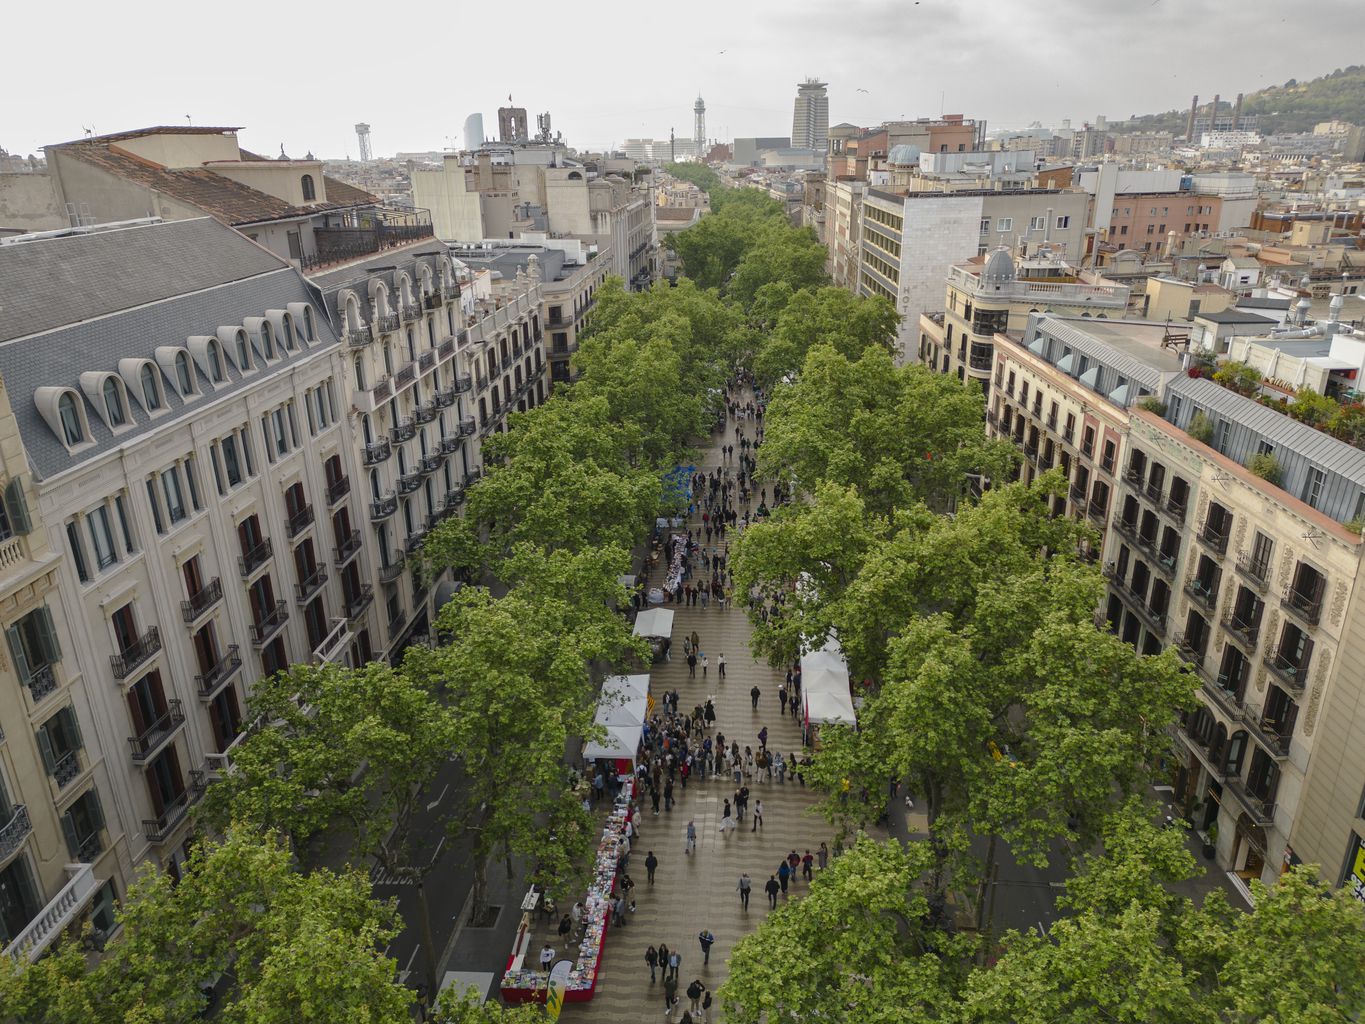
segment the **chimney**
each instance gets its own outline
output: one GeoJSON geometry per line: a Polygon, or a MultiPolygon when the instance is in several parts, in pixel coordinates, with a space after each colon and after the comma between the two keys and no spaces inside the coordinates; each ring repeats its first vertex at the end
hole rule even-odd
{"type": "Polygon", "coordinates": [[[1210,131],[1216,130],[1216,120],[1220,98],[1218,94],[1214,95],[1210,109],[1210,118],[1209,125],[1210,131]]]}
{"type": "Polygon", "coordinates": [[[1231,129],[1234,131],[1238,130],[1243,100],[1243,94],[1239,93],[1237,96],[1233,111],[1231,129]]]}
{"type": "Polygon", "coordinates": [[[1194,124],[1198,106],[1199,97],[1196,93],[1192,98],[1192,102],[1187,120],[1186,137],[1187,142],[1193,142],[1194,134],[1194,124]]]}

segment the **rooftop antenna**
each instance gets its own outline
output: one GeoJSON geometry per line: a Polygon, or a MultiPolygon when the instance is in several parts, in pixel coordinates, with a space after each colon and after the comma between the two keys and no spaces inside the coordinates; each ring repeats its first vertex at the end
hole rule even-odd
{"type": "Polygon", "coordinates": [[[187,125],[192,124],[191,115],[187,113],[185,116],[186,118],[187,125]]]}

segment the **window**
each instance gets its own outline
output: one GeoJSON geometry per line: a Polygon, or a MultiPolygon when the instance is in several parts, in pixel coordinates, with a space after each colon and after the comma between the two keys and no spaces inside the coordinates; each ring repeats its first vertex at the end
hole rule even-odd
{"type": "Polygon", "coordinates": [[[182,396],[187,396],[194,393],[194,380],[188,355],[182,351],[176,354],[174,361],[178,386],[182,396]]]}
{"type": "Polygon", "coordinates": [[[148,478],[146,482],[147,495],[152,511],[155,528],[158,534],[165,533],[165,528],[154,478],[148,478]]]}
{"type": "Polygon", "coordinates": [[[171,523],[175,524],[186,518],[187,514],[183,499],[178,468],[173,466],[161,473],[162,488],[165,495],[168,516],[171,523]]]}
{"type": "Polygon", "coordinates": [[[7,539],[12,536],[28,534],[31,530],[31,523],[23,490],[22,483],[19,478],[14,478],[5,486],[0,502],[0,539],[7,539]]]}
{"type": "Polygon", "coordinates": [[[980,224],[980,234],[988,234],[990,230],[991,220],[989,217],[982,217],[980,224]]]}
{"type": "Polygon", "coordinates": [[[283,345],[286,350],[293,351],[296,346],[296,341],[294,327],[292,317],[287,314],[282,317],[282,325],[283,345]]]}
{"type": "Polygon", "coordinates": [[[58,414],[62,427],[63,439],[67,445],[75,445],[85,441],[80,415],[77,409],[75,397],[71,392],[64,392],[58,400],[58,414]]]}
{"type": "Polygon", "coordinates": [[[311,306],[305,306],[303,310],[304,330],[305,338],[310,343],[316,340],[315,327],[311,306]]]}
{"type": "Polygon", "coordinates": [[[244,478],[238,451],[238,440],[236,435],[229,435],[221,440],[221,449],[226,479],[229,487],[235,487],[241,484],[244,478]]]}
{"type": "Polygon", "coordinates": [[[118,560],[106,507],[101,505],[87,513],[86,519],[98,568],[102,570],[109,567],[118,560]]]}
{"type": "Polygon", "coordinates": [[[282,456],[289,452],[289,438],[286,432],[285,416],[283,408],[277,408],[266,417],[269,427],[266,434],[268,444],[273,437],[275,455],[282,456]]]}
{"type": "Polygon", "coordinates": [[[276,357],[273,334],[270,325],[267,321],[261,321],[259,331],[261,350],[261,354],[268,360],[272,359],[276,357]]]}
{"type": "Polygon", "coordinates": [[[306,174],[301,177],[300,183],[304,202],[312,202],[316,200],[316,192],[313,178],[310,174],[306,174]]]}
{"type": "Polygon", "coordinates": [[[127,421],[126,411],[123,402],[122,395],[117,380],[111,376],[105,379],[102,392],[110,425],[116,428],[125,425],[127,421]]]}
{"type": "Polygon", "coordinates": [[[996,222],[996,232],[1007,232],[1012,230],[1012,218],[999,218],[996,222]]]}
{"type": "Polygon", "coordinates": [[[78,577],[81,582],[89,582],[91,577],[85,553],[75,521],[67,522],[66,528],[67,538],[78,577]]]}
{"type": "Polygon", "coordinates": [[[91,788],[74,801],[70,808],[60,819],[69,854],[75,861],[88,863],[94,860],[103,849],[101,833],[105,826],[105,819],[96,789],[91,788]]]}
{"type": "Polygon", "coordinates": [[[61,661],[61,652],[51,614],[46,605],[22,617],[6,629],[8,645],[15,669],[21,683],[34,689],[40,680],[51,675],[49,669],[61,661]]]}
{"type": "Polygon", "coordinates": [[[140,373],[140,384],[143,395],[145,408],[150,411],[160,410],[162,404],[156,376],[156,372],[150,364],[143,364],[140,373]]]}
{"type": "Polygon", "coordinates": [[[222,354],[218,343],[211,340],[208,344],[207,348],[211,379],[215,383],[223,383],[226,378],[222,354]]]}
{"type": "Polygon", "coordinates": [[[244,373],[251,368],[250,347],[245,331],[239,330],[236,335],[237,362],[239,371],[244,373]]]}
{"type": "Polygon", "coordinates": [[[1055,226],[1058,229],[1065,229],[1069,228],[1069,215],[1056,217],[1055,226]]]}
{"type": "Polygon", "coordinates": [[[1029,221],[1029,231],[1042,230],[1046,228],[1046,216],[1032,216],[1029,221]]]}
{"type": "Polygon", "coordinates": [[[1311,507],[1317,508],[1320,500],[1325,482],[1325,475],[1323,471],[1315,467],[1309,467],[1300,498],[1311,507]]]}
{"type": "Polygon", "coordinates": [[[192,506],[197,511],[202,511],[205,506],[201,498],[197,477],[196,457],[192,454],[184,461],[184,470],[192,506]]]}
{"type": "Polygon", "coordinates": [[[131,553],[136,550],[136,546],[124,494],[115,495],[114,503],[126,550],[131,553]]]}
{"type": "Polygon", "coordinates": [[[36,732],[41,757],[47,772],[55,778],[60,786],[68,785],[80,771],[78,753],[83,747],[83,741],[73,708],[68,705],[49,718],[36,732]]]}

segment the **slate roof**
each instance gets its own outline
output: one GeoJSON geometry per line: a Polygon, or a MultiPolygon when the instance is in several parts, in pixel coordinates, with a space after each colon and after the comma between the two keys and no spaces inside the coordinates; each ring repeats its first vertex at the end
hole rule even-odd
{"type": "MultiPolygon", "coordinates": [[[[226,224],[236,226],[274,220],[298,218],[333,209],[378,202],[377,197],[337,181],[338,193],[327,202],[298,206],[221,175],[206,167],[168,168],[118,147],[117,142],[156,133],[203,134],[233,132],[235,128],[186,128],[178,131],[172,128],[155,128],[72,141],[52,148],[128,181],[197,207],[226,224]]],[[[325,181],[330,197],[334,179],[325,181]]],[[[266,159],[250,154],[243,154],[249,159],[266,159]]]]}
{"type": "Polygon", "coordinates": [[[1273,325],[1279,322],[1276,318],[1268,317],[1259,314],[1241,311],[1232,308],[1227,310],[1195,314],[1194,319],[1203,320],[1218,324],[1266,324],[1273,325]]]}
{"type": "Polygon", "coordinates": [[[0,246],[0,343],[91,319],[169,297],[279,270],[287,264],[264,248],[207,217],[190,220],[93,232],[0,246]]]}
{"type": "MultiPolygon", "coordinates": [[[[336,344],[336,337],[319,305],[320,296],[297,271],[213,220],[200,219],[51,239],[0,248],[0,259],[53,267],[71,262],[89,283],[102,282],[97,303],[71,305],[69,319],[39,335],[28,332],[0,343],[0,370],[34,474],[45,480],[115,448],[136,444],[141,437],[175,422],[188,405],[196,416],[208,404],[281,373],[336,344]],[[241,325],[245,318],[304,302],[314,305],[317,342],[299,347],[243,379],[228,360],[227,381],[214,386],[192,362],[201,396],[186,404],[168,381],[163,388],[166,410],[151,418],[131,395],[127,410],[133,426],[114,435],[87,403],[87,418],[93,443],[70,454],[42,417],[32,397],[37,387],[70,387],[81,393],[79,375],[88,371],[116,372],[121,358],[152,358],[158,346],[184,346],[191,335],[214,335],[220,326],[241,325]],[[185,273],[181,264],[198,249],[206,250],[195,273],[185,273]],[[248,265],[240,253],[253,249],[265,262],[248,265]],[[85,315],[100,309],[97,320],[85,315]]],[[[9,283],[8,266],[0,262],[0,280],[9,283]]]]}
{"type": "Polygon", "coordinates": [[[421,258],[434,265],[432,258],[447,253],[447,246],[439,240],[429,239],[406,246],[383,250],[368,257],[325,272],[310,274],[308,279],[323,292],[326,302],[325,313],[335,325],[339,322],[335,299],[338,293],[345,288],[353,289],[358,299],[361,317],[367,323],[373,323],[374,312],[371,306],[368,283],[374,275],[381,274],[392,295],[397,280],[395,270],[407,269],[416,277],[415,267],[421,258]]]}

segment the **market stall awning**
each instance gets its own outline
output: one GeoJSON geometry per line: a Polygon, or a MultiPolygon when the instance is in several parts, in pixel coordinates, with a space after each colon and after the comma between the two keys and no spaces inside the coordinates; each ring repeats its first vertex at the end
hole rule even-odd
{"type": "Polygon", "coordinates": [[[808,692],[803,688],[803,696],[805,717],[808,722],[823,724],[837,724],[856,725],[856,714],[847,690],[842,695],[830,692],[808,692]]]}
{"type": "Polygon", "coordinates": [[[835,723],[852,725],[856,723],[856,715],[850,692],[848,667],[837,639],[830,638],[822,649],[804,654],[801,659],[801,688],[806,722],[827,724],[835,723]]]}
{"type": "Polygon", "coordinates": [[[622,759],[634,759],[641,739],[641,726],[607,726],[603,738],[584,745],[583,756],[586,761],[599,758],[622,759]]]}
{"type": "Polygon", "coordinates": [[[634,628],[634,635],[645,637],[671,637],[674,614],[672,609],[651,609],[641,612],[637,617],[634,628]]]}

